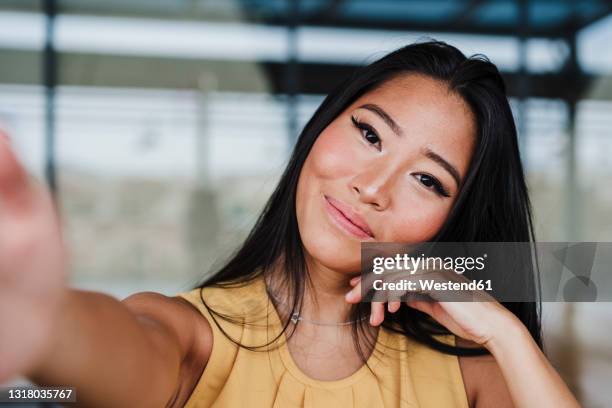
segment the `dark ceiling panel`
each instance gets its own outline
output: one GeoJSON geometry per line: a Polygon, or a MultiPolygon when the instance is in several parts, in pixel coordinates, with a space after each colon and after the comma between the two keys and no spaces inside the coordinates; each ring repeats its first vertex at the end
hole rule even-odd
{"type": "MultiPolygon", "coordinates": [[[[516,35],[521,26],[527,35],[541,37],[565,37],[612,13],[612,2],[607,0],[386,0],[140,0],[58,0],[59,13],[138,17],[206,21],[239,21],[279,25],[287,24],[291,1],[298,1],[300,11],[299,20],[302,25],[369,29],[408,30],[427,32],[451,32],[500,35],[516,35]],[[519,6],[522,2],[527,5],[529,25],[526,29],[519,20],[519,6]]],[[[41,1],[25,0],[3,0],[0,4],[0,10],[40,11],[41,1]]]]}
{"type": "MultiPolygon", "coordinates": [[[[531,74],[527,78],[518,73],[502,73],[507,85],[507,92],[509,96],[518,96],[522,95],[523,84],[521,82],[527,79],[529,83],[529,96],[535,97],[556,98],[568,100],[577,100],[581,96],[585,95],[595,77],[587,75],[576,75],[568,72],[554,75],[548,74],[531,74]]],[[[351,77],[359,68],[354,66],[344,65],[336,65],[301,63],[298,72],[298,93],[307,94],[327,94],[335,87],[351,77]]],[[[276,93],[286,93],[286,85],[283,79],[286,74],[286,65],[277,63],[264,63],[263,65],[267,71],[272,91],[276,93]]]]}

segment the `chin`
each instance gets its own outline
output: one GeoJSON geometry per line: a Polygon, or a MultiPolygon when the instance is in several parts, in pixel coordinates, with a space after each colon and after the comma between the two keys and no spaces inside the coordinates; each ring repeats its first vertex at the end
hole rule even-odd
{"type": "Polygon", "coordinates": [[[360,270],[361,266],[361,247],[359,241],[339,236],[332,231],[325,228],[317,228],[316,231],[304,231],[302,238],[302,242],[307,253],[314,261],[328,268],[339,272],[354,273],[360,270]]]}

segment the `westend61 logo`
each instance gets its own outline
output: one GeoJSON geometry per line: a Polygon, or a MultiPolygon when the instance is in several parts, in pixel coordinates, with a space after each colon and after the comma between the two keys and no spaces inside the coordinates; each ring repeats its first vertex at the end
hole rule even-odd
{"type": "Polygon", "coordinates": [[[387,271],[407,271],[411,274],[415,274],[418,270],[441,270],[452,271],[458,274],[462,274],[466,272],[475,270],[482,271],[485,267],[485,261],[487,254],[477,257],[453,257],[425,256],[425,254],[415,257],[406,253],[402,254],[397,254],[393,257],[374,257],[372,271],[375,274],[381,274],[387,271]]]}

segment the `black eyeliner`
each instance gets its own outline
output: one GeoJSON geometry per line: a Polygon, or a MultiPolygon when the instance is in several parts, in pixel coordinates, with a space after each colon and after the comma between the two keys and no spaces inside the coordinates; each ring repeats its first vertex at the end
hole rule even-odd
{"type": "MultiPolygon", "coordinates": [[[[366,142],[373,146],[374,146],[379,143],[383,143],[375,128],[368,124],[364,122],[362,122],[355,118],[355,116],[351,115],[351,120],[355,127],[360,131],[362,138],[366,140],[366,142]],[[371,143],[363,133],[363,131],[368,132],[374,135],[378,140],[379,141],[375,143],[371,143]]],[[[380,151],[381,150],[377,148],[377,150],[379,150],[380,151]]]]}
{"type": "Polygon", "coordinates": [[[437,178],[434,178],[436,177],[430,175],[429,177],[430,177],[436,181],[434,183],[436,191],[441,195],[445,197],[450,197],[450,195],[444,188],[437,178]]]}
{"type": "Polygon", "coordinates": [[[365,130],[369,131],[373,133],[379,138],[378,134],[374,128],[368,124],[360,121],[355,118],[355,116],[351,115],[351,120],[352,122],[358,129],[365,130]]]}

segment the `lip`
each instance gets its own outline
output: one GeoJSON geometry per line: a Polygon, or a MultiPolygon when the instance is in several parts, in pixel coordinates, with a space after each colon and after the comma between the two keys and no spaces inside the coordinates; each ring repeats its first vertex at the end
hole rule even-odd
{"type": "Polygon", "coordinates": [[[356,237],[370,239],[374,238],[373,234],[365,221],[361,216],[349,206],[341,201],[328,196],[324,195],[326,210],[332,221],[339,227],[350,234],[356,237]]]}

